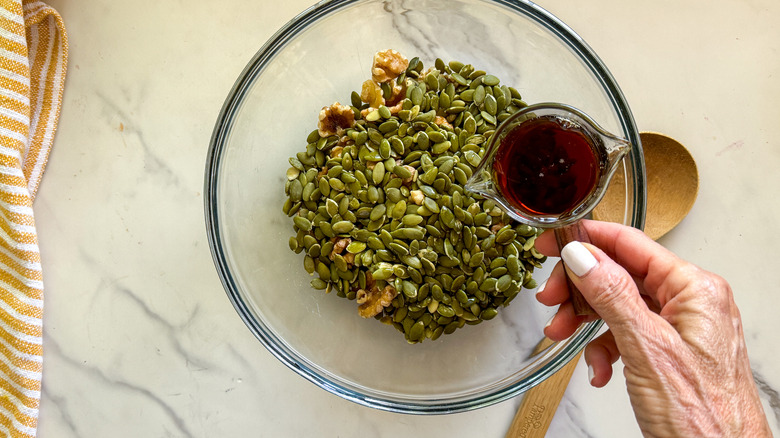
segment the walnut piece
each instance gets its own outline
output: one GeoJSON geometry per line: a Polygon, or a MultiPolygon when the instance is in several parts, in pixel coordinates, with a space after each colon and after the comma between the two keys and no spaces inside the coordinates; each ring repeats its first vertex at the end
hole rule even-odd
{"type": "Polygon", "coordinates": [[[402,180],[403,185],[409,186],[412,182],[416,181],[418,176],[418,172],[416,168],[412,166],[408,165],[403,165],[403,167],[407,169],[412,174],[409,177],[402,180]]]}
{"type": "Polygon", "coordinates": [[[340,135],[346,129],[355,126],[355,115],[350,106],[341,105],[338,101],[329,107],[323,107],[319,115],[318,132],[321,137],[327,137],[336,134],[340,135]]]}
{"type": "Polygon", "coordinates": [[[414,204],[418,205],[422,205],[423,201],[424,201],[425,197],[422,191],[418,190],[411,190],[409,198],[414,204]]]}
{"type": "Polygon", "coordinates": [[[373,64],[371,71],[373,80],[378,83],[387,82],[394,79],[407,69],[409,62],[404,56],[395,50],[389,48],[388,50],[377,52],[374,57],[373,64]]]}
{"type": "Polygon", "coordinates": [[[367,291],[363,289],[358,289],[356,296],[356,300],[359,305],[358,310],[359,315],[365,318],[371,318],[381,313],[385,307],[389,306],[398,293],[393,286],[387,285],[382,291],[375,285],[367,291]]]}
{"type": "Polygon", "coordinates": [[[448,122],[446,118],[437,115],[435,118],[434,123],[439,126],[443,126],[449,128],[451,131],[454,127],[448,122]]]}
{"type": "Polygon", "coordinates": [[[380,106],[385,104],[385,100],[383,96],[383,92],[378,84],[372,80],[367,80],[362,84],[361,91],[361,97],[360,95],[362,101],[369,104],[369,107],[376,109],[380,106]]]}
{"type": "Polygon", "coordinates": [[[348,245],[352,242],[351,238],[337,238],[335,237],[330,240],[334,242],[334,246],[329,256],[330,260],[334,260],[334,259],[337,254],[341,255],[348,245]]]}

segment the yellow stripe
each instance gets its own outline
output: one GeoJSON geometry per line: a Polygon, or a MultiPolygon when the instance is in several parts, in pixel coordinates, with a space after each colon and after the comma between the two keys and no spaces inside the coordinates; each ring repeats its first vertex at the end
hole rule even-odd
{"type": "Polygon", "coordinates": [[[17,353],[10,349],[5,346],[4,344],[0,343],[0,354],[12,361],[19,369],[27,371],[40,373],[42,369],[41,362],[37,362],[30,360],[25,359],[21,357],[17,353]]]}
{"type": "MultiPolygon", "coordinates": [[[[13,229],[10,224],[4,221],[0,221],[0,230],[4,231],[8,236],[17,242],[29,245],[37,244],[37,237],[35,234],[23,232],[13,229]]],[[[17,248],[9,248],[14,254],[16,256],[21,258],[21,253],[17,254],[17,251],[27,252],[23,249],[17,248]]],[[[0,192],[0,199],[5,198],[6,193],[0,192]]]]}
{"type": "Polygon", "coordinates": [[[36,299],[40,299],[41,295],[40,291],[33,288],[27,287],[23,282],[19,280],[15,277],[4,270],[0,270],[0,281],[2,281],[26,296],[26,297],[36,299]]]}
{"type": "Polygon", "coordinates": [[[42,354],[42,350],[41,345],[31,343],[19,338],[15,336],[4,328],[0,326],[0,335],[15,349],[23,353],[41,356],[42,354]]]}
{"type": "Polygon", "coordinates": [[[18,75],[29,76],[29,70],[28,66],[17,61],[8,59],[9,58],[0,57],[0,69],[7,70],[18,75]]]}
{"type": "MultiPolygon", "coordinates": [[[[26,56],[27,52],[27,46],[16,41],[6,38],[2,38],[0,42],[5,50],[12,52],[21,56],[26,56]]],[[[9,21],[4,19],[0,16],[0,22],[11,23],[9,21]]],[[[1,23],[0,24],[0,28],[4,28],[7,30],[9,29],[1,23]]],[[[25,34],[20,34],[16,32],[12,32],[17,35],[22,36],[25,34]]]]}
{"type": "Polygon", "coordinates": [[[26,179],[20,176],[12,175],[1,175],[0,180],[4,184],[11,185],[19,187],[20,186],[26,185],[26,179]]]}
{"type": "Polygon", "coordinates": [[[0,299],[21,314],[27,317],[41,319],[43,315],[40,307],[30,305],[19,299],[19,297],[5,289],[4,287],[0,287],[0,299]]]}
{"type": "MultiPolygon", "coordinates": [[[[4,191],[0,190],[0,200],[8,204],[20,206],[29,206],[30,204],[29,197],[22,194],[16,193],[11,193],[4,191]]],[[[8,157],[6,156],[0,155],[0,163],[5,165],[3,157],[8,157]]],[[[18,159],[14,162],[19,163],[18,159]]],[[[12,161],[10,158],[8,161],[12,161]]]]}
{"type": "MultiPolygon", "coordinates": [[[[1,106],[18,113],[27,115],[29,118],[30,106],[28,102],[23,102],[3,95],[0,99],[1,106]]],[[[30,92],[29,87],[5,76],[0,75],[0,86],[6,89],[10,89],[20,94],[29,94],[30,92]],[[15,89],[11,86],[15,86],[21,89],[15,89]]]]}
{"type": "Polygon", "coordinates": [[[16,0],[17,1],[11,0],[0,0],[0,6],[12,14],[22,17],[24,13],[22,5],[20,1],[16,0]]]}
{"type": "Polygon", "coordinates": [[[28,215],[14,212],[10,210],[4,205],[0,204],[0,213],[10,220],[20,225],[34,226],[34,221],[33,217],[28,215]]]}
{"type": "MultiPolygon", "coordinates": [[[[21,36],[25,36],[25,30],[23,26],[4,17],[0,17],[0,27],[5,29],[11,33],[21,36]]],[[[17,52],[23,56],[26,56],[26,47],[22,47],[21,51],[17,52]]]]}
{"type": "MultiPolygon", "coordinates": [[[[18,368],[12,368],[0,360],[0,379],[4,378],[23,388],[37,391],[40,387],[40,380],[26,377],[19,373],[18,372],[18,368]]],[[[23,395],[20,391],[14,388],[12,384],[9,383],[9,387],[16,393],[23,395]]],[[[27,397],[33,400],[36,399],[33,397],[27,397]]],[[[38,369],[36,372],[41,372],[38,369]]]]}
{"type": "MultiPolygon", "coordinates": [[[[0,125],[10,130],[15,131],[24,135],[30,130],[28,125],[13,119],[4,115],[0,114],[0,125]]],[[[6,99],[2,99],[4,105],[6,99]]]]}
{"type": "MultiPolygon", "coordinates": [[[[15,363],[12,368],[5,363],[0,361],[0,378],[4,378],[25,389],[36,391],[40,388],[40,380],[34,377],[41,374],[40,363],[38,365],[38,369],[26,370],[17,366],[15,363]],[[23,375],[23,371],[28,371],[28,374],[33,374],[33,377],[28,377],[23,375]]],[[[21,391],[15,389],[16,393],[21,393],[21,391]]],[[[34,397],[30,397],[28,398],[35,399],[34,397]]]]}
{"type": "MultiPolygon", "coordinates": [[[[12,438],[33,438],[34,436],[23,432],[17,429],[13,424],[11,419],[6,415],[0,415],[0,423],[8,429],[10,434],[9,437],[12,438]]],[[[6,411],[5,406],[6,404],[4,400],[1,406],[5,409],[0,410],[0,412],[6,411]]],[[[29,427],[35,427],[31,424],[26,424],[20,421],[19,422],[29,427]]]]}
{"type": "MultiPolygon", "coordinates": [[[[20,162],[19,158],[3,154],[0,154],[0,165],[8,167],[20,167],[20,162]]],[[[4,144],[11,141],[9,139],[0,137],[1,141],[0,142],[4,144]]],[[[17,145],[7,145],[10,147],[15,149],[23,146],[23,144],[17,145]]],[[[22,205],[15,202],[14,204],[22,205]]]]}
{"type": "Polygon", "coordinates": [[[40,280],[42,276],[40,270],[32,269],[26,267],[4,253],[0,251],[0,264],[4,265],[9,268],[21,275],[27,278],[40,280]]]}

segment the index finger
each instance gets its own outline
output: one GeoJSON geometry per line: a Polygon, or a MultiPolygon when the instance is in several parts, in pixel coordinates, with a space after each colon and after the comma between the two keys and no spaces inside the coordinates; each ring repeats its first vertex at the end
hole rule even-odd
{"type": "MultiPolygon", "coordinates": [[[[587,231],[591,244],[598,247],[635,277],[645,278],[651,270],[664,278],[679,260],[676,255],[651,239],[640,230],[620,224],[589,220],[583,220],[582,224],[587,231]]],[[[536,239],[535,246],[538,251],[548,256],[560,257],[560,253],[552,230],[547,230],[536,239]]]]}

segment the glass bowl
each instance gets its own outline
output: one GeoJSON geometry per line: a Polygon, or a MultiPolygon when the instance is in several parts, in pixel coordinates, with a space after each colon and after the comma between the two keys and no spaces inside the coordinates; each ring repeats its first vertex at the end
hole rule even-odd
{"type": "MultiPolygon", "coordinates": [[[[315,128],[320,109],[337,101],[348,103],[351,95],[369,76],[374,52],[392,48],[431,67],[437,57],[471,64],[494,75],[519,90],[526,102],[563,102],[583,110],[607,130],[623,136],[635,146],[619,170],[623,175],[624,223],[641,229],[644,224],[645,192],[644,164],[638,131],[625,98],[610,73],[593,51],[564,23],[531,2],[495,0],[322,1],[300,14],[274,35],[249,62],[228,95],[215,126],[208,153],[205,180],[205,204],[207,228],[213,258],[227,294],[237,312],[258,340],[291,370],[324,389],[356,403],[393,412],[424,414],[454,413],[490,405],[520,394],[547,378],[572,358],[599,331],[601,321],[582,325],[572,337],[533,355],[534,348],[543,338],[543,326],[555,311],[537,303],[533,291],[525,290],[493,320],[411,346],[393,327],[359,317],[355,303],[312,289],[300,255],[289,250],[288,239],[293,234],[291,220],[281,211],[288,158],[305,148],[307,135],[315,128]]],[[[549,260],[533,275],[540,283],[545,280],[556,260],[549,260]]]]}

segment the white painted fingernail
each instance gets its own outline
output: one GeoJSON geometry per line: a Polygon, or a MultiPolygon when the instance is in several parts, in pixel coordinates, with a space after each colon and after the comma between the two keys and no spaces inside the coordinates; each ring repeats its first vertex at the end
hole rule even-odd
{"type": "Polygon", "coordinates": [[[576,241],[572,241],[565,246],[561,252],[561,256],[567,268],[580,278],[585,275],[598,264],[598,262],[591,252],[581,243],[576,241]]]}
{"type": "Polygon", "coordinates": [[[592,365],[588,365],[588,375],[589,381],[591,384],[592,385],[595,377],[595,373],[594,369],[592,365]]]}
{"type": "Polygon", "coordinates": [[[551,325],[555,317],[555,315],[553,315],[548,321],[545,325],[545,329],[551,325]]]}
{"type": "Polygon", "coordinates": [[[535,296],[538,302],[539,300],[539,296],[543,291],[546,286],[547,282],[547,280],[546,280],[539,286],[538,287],[535,296]]]}

